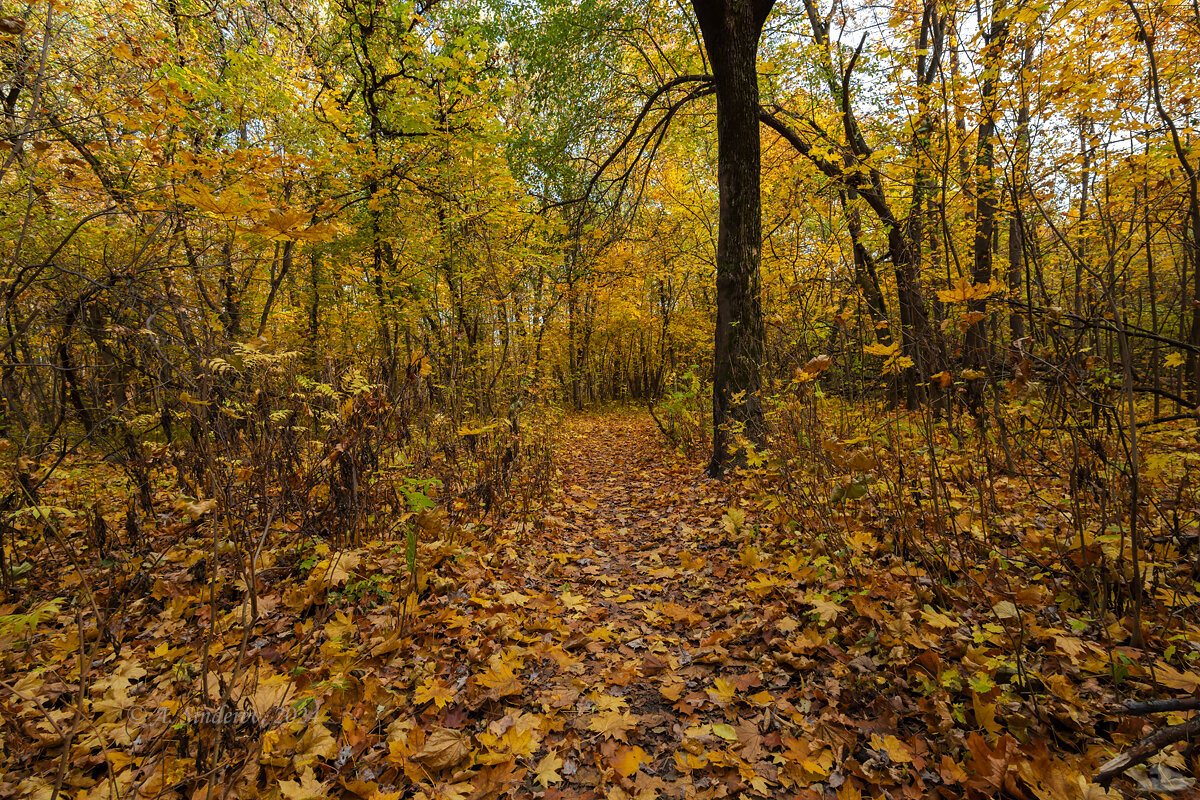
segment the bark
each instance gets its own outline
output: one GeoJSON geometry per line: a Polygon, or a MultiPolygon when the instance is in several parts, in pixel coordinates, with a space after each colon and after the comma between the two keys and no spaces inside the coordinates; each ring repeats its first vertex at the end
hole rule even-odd
{"type": "Polygon", "coordinates": [[[708,474],[720,476],[733,456],[733,435],[739,427],[752,441],[761,442],[764,434],[760,370],[764,348],[760,290],[761,228],[759,106],[757,55],[760,33],[775,0],[692,0],[711,66],[717,106],[719,221],[716,267],[717,310],[714,341],[713,390],[713,452],[708,474]]]}
{"type": "MultiPolygon", "coordinates": [[[[1010,181],[1010,191],[1013,207],[1009,220],[1008,241],[1008,283],[1011,298],[1021,297],[1023,275],[1025,271],[1024,248],[1024,229],[1020,215],[1025,174],[1028,167],[1029,139],[1029,114],[1028,93],[1025,81],[1025,75],[1032,65],[1033,47],[1027,44],[1023,49],[1022,64],[1022,74],[1020,78],[1020,100],[1017,118],[1016,149],[1016,159],[1010,181]]],[[[1010,335],[1014,342],[1025,336],[1024,318],[1015,306],[1009,316],[1010,335]]]]}
{"type": "Polygon", "coordinates": [[[281,254],[277,262],[277,271],[271,276],[268,295],[264,304],[256,334],[260,338],[264,336],[276,298],[278,290],[283,282],[289,274],[293,264],[294,240],[288,240],[280,246],[281,254]]]}
{"type": "MultiPolygon", "coordinates": [[[[993,251],[997,205],[994,172],[994,146],[993,137],[996,126],[996,86],[999,68],[999,57],[1007,30],[1007,22],[999,18],[1004,7],[998,2],[989,30],[985,36],[984,61],[985,76],[981,86],[981,120],[979,125],[976,161],[976,223],[973,250],[973,284],[988,284],[992,281],[993,251]]],[[[967,327],[965,342],[966,365],[975,371],[986,371],[989,359],[989,345],[986,321],[982,319],[967,327]]],[[[978,416],[982,411],[983,378],[972,378],[967,385],[967,399],[972,412],[978,416]]],[[[986,314],[987,299],[971,299],[966,306],[969,313],[986,314]]]]}

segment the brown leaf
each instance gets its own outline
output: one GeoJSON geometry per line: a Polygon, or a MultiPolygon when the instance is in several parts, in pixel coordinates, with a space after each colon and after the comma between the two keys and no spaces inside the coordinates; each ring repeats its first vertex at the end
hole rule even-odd
{"type": "Polygon", "coordinates": [[[459,764],[470,756],[471,748],[467,737],[460,731],[440,727],[430,733],[422,746],[413,756],[413,760],[419,761],[427,767],[434,770],[446,769],[459,764]]]}

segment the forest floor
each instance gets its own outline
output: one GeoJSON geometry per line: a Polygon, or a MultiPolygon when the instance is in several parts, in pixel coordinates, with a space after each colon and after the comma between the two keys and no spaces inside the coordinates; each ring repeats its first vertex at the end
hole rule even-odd
{"type": "MultiPolygon", "coordinates": [[[[56,785],[78,799],[252,797],[272,800],[525,797],[622,798],[1010,796],[1059,800],[1108,796],[1089,776],[1145,730],[1143,720],[1120,712],[1115,700],[1196,691],[1200,677],[1120,641],[1120,621],[1099,625],[1061,612],[1045,575],[1001,574],[996,564],[962,565],[958,583],[931,575],[867,534],[887,527],[863,511],[862,531],[845,533],[863,557],[833,556],[775,531],[738,481],[715,482],[665,447],[650,418],[632,412],[568,418],[558,448],[558,487],[544,515],[475,542],[428,519],[422,527],[420,598],[397,602],[405,547],[392,540],[335,552],[324,545],[264,554],[253,600],[233,562],[214,578],[192,524],[161,535],[152,587],[144,565],[89,574],[100,610],[127,596],[131,579],[146,596],[107,616],[104,636],[93,635],[79,616],[53,604],[2,638],[0,797],[53,798],[56,785]],[[195,711],[252,711],[230,723],[195,711]]],[[[1172,750],[1134,776],[1143,787],[1193,797],[1183,756],[1172,750]]]]}
{"type": "MultiPolygon", "coordinates": [[[[428,655],[443,677],[427,680],[414,699],[450,692],[445,712],[430,704],[391,757],[409,759],[408,777],[422,781],[411,760],[433,762],[450,743],[460,767],[437,773],[448,782],[429,792],[481,797],[504,792],[547,797],[980,797],[1099,798],[1109,794],[1090,780],[1096,768],[1119,750],[1109,737],[1128,743],[1143,724],[1114,710],[1112,689],[1097,682],[1118,660],[1129,662],[1125,689],[1136,691],[1134,651],[1113,643],[1110,631],[1076,638],[1083,626],[1059,617],[1044,586],[1008,584],[1017,603],[1049,606],[1027,613],[985,591],[982,609],[937,591],[921,565],[885,557],[851,576],[832,559],[778,534],[736,480],[724,484],[703,478],[701,467],[671,453],[645,414],[620,413],[570,419],[558,449],[559,487],[541,528],[511,541],[486,570],[462,573],[456,580],[471,609],[466,638],[450,637],[428,655]]],[[[1139,772],[1141,787],[1191,794],[1182,757],[1171,751],[1151,773],[1139,772]]],[[[1159,662],[1183,690],[1196,680],[1159,662]]]]}

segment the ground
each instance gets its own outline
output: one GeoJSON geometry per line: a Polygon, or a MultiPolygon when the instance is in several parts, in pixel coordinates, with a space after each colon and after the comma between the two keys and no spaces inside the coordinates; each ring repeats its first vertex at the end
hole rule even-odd
{"type": "MultiPolygon", "coordinates": [[[[526,797],[993,797],[1083,798],[1105,796],[1088,778],[1141,729],[1142,721],[1112,713],[1114,664],[1128,662],[1120,678],[1133,688],[1144,674],[1130,648],[1073,625],[1040,584],[1018,585],[1004,597],[981,590],[993,565],[971,566],[958,586],[930,576],[879,543],[886,525],[865,510],[853,540],[863,556],[836,555],[795,527],[787,534],[740,483],[704,479],[700,465],[667,450],[649,418],[632,412],[568,419],[560,442],[556,491],[545,512],[487,530],[450,527],[435,514],[416,516],[418,592],[405,591],[407,555],[403,540],[365,543],[339,552],[312,542],[263,555],[253,594],[231,565],[213,577],[195,522],[180,526],[142,590],[147,596],[107,619],[107,635],[79,637],[76,617],[52,607],[58,626],[44,635],[12,634],[5,668],[5,767],[0,796],[53,797],[56,786],[73,797],[451,798],[526,797]],[[77,679],[79,661],[87,663],[83,693],[77,679]]],[[[1193,687],[1196,678],[1157,661],[1157,679],[1193,687]]],[[[1162,767],[1184,765],[1176,753],[1162,767]]],[[[98,589],[101,608],[113,600],[98,589]]]]}

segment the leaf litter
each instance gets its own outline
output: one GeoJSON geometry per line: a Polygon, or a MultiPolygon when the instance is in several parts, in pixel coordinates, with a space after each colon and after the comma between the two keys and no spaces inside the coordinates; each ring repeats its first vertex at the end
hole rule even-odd
{"type": "MultiPolygon", "coordinates": [[[[51,597],[24,614],[4,608],[0,796],[100,798],[472,798],[961,797],[1096,798],[1121,795],[1094,782],[1096,768],[1143,733],[1145,720],[1119,711],[1119,694],[1195,693],[1200,674],[1136,652],[1122,632],[1060,614],[1050,582],[1034,577],[1019,583],[997,563],[980,565],[955,586],[880,547],[869,527],[847,533],[857,559],[796,547],[741,485],[698,479],[696,466],[667,452],[643,416],[611,414],[571,420],[559,453],[559,489],[541,521],[472,539],[427,518],[415,560],[404,543],[372,542],[336,553],[322,546],[263,551],[253,601],[244,576],[217,578],[194,520],[170,530],[145,591],[119,618],[102,616],[112,597],[92,598],[103,623],[87,623],[51,597]]],[[[1190,796],[1196,792],[1180,753],[1168,750],[1129,774],[1141,791],[1190,796]]],[[[58,591],[82,582],[77,572],[58,591]]]]}

